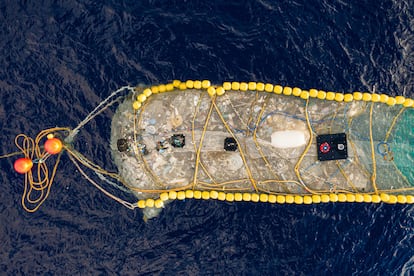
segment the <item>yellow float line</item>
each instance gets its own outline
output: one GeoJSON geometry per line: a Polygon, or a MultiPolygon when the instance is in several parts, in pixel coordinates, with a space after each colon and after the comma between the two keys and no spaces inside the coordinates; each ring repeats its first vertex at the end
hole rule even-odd
{"type": "Polygon", "coordinates": [[[175,90],[198,89],[206,90],[210,96],[218,95],[219,96],[223,95],[227,90],[242,91],[262,91],[271,93],[287,95],[287,96],[292,95],[303,99],[316,98],[323,100],[342,102],[360,101],[371,102],[378,102],[385,103],[391,106],[396,105],[401,105],[405,107],[414,107],[414,100],[403,96],[398,96],[394,97],[383,94],[355,92],[346,94],[333,92],[327,92],[315,89],[303,90],[299,88],[284,87],[279,85],[275,85],[267,83],[255,82],[225,82],[220,86],[211,86],[211,82],[207,80],[199,81],[201,80],[189,80],[182,82],[178,80],[175,80],[171,83],[163,84],[144,89],[142,93],[138,95],[136,100],[133,104],[133,109],[139,109],[144,101],[153,94],[161,93],[175,90]]]}
{"type": "MultiPolygon", "coordinates": [[[[262,91],[270,93],[281,94],[288,96],[292,95],[306,100],[310,98],[317,98],[323,100],[342,102],[360,101],[385,103],[390,106],[401,105],[407,108],[414,107],[414,100],[400,96],[393,97],[383,94],[355,92],[346,94],[340,93],[330,92],[314,89],[305,90],[295,87],[294,88],[258,82],[225,82],[220,86],[215,87],[211,85],[210,81],[188,80],[184,82],[175,80],[171,83],[163,84],[144,89],[142,93],[138,95],[136,101],[133,102],[133,109],[138,110],[142,105],[151,95],[175,90],[198,89],[205,89],[211,97],[215,95],[222,96],[227,90],[242,91],[262,91]]],[[[184,191],[173,191],[161,193],[159,199],[151,199],[139,200],[136,205],[140,208],[152,207],[159,208],[164,207],[164,202],[168,200],[182,200],[191,198],[208,200],[213,199],[232,202],[236,201],[257,202],[263,202],[283,204],[306,204],[336,202],[354,202],[377,203],[383,202],[391,204],[399,203],[402,204],[414,204],[414,195],[396,195],[383,193],[379,194],[359,193],[333,193],[306,195],[294,195],[255,193],[229,193],[214,191],[186,190],[184,191]]]]}
{"type": "Polygon", "coordinates": [[[396,195],[383,193],[379,194],[345,193],[339,193],[304,195],[269,194],[263,193],[227,193],[219,191],[184,190],[186,191],[171,191],[161,193],[159,199],[151,199],[153,198],[139,200],[137,204],[139,208],[153,207],[158,208],[163,208],[165,201],[175,200],[196,199],[208,200],[212,199],[221,201],[234,202],[258,202],[284,204],[311,204],[335,202],[350,203],[356,202],[359,203],[378,203],[382,202],[390,204],[414,204],[414,195],[396,195]]]}

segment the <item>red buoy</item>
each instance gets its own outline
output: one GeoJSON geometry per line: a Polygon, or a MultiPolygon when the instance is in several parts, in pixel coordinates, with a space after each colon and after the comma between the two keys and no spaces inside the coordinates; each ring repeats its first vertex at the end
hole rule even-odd
{"type": "Polygon", "coordinates": [[[45,142],[44,147],[47,153],[48,152],[50,154],[57,154],[61,152],[63,146],[61,140],[60,140],[57,138],[50,138],[45,142]]]}
{"type": "Polygon", "coordinates": [[[31,159],[27,158],[18,158],[14,163],[14,167],[15,171],[21,174],[24,174],[31,170],[32,166],[33,168],[33,163],[31,159]]]}

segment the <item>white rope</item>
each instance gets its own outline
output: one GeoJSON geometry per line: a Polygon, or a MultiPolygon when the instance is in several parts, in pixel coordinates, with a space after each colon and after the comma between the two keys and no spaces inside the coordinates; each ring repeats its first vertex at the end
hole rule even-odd
{"type": "Polygon", "coordinates": [[[119,100],[119,94],[125,90],[126,89],[130,91],[131,92],[133,92],[134,87],[130,86],[124,86],[113,92],[104,100],[91,112],[88,115],[84,120],[80,122],[78,126],[71,131],[64,141],[68,143],[71,143],[81,128],[87,123],[102,112],[108,107],[112,105],[119,100]],[[114,99],[113,100],[114,97],[118,97],[114,99]]]}
{"type": "Polygon", "coordinates": [[[71,154],[68,154],[68,155],[70,159],[74,164],[82,175],[92,184],[102,192],[110,198],[120,203],[126,207],[132,210],[136,208],[137,206],[137,204],[130,203],[119,198],[107,191],[90,178],[81,168],[78,163],[71,154]]]}

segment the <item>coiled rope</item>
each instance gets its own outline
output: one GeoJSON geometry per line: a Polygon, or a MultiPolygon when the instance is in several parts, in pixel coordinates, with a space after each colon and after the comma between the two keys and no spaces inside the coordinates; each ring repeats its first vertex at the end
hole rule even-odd
{"type": "Polygon", "coordinates": [[[130,86],[124,86],[113,92],[93,110],[72,130],[66,127],[58,127],[42,130],[34,139],[24,134],[18,134],[15,139],[15,143],[19,151],[0,156],[0,159],[19,155],[23,155],[26,159],[32,161],[34,168],[25,173],[24,188],[21,200],[22,206],[26,211],[31,213],[36,212],[45,201],[49,195],[57,170],[63,152],[66,151],[70,159],[83,176],[91,183],[106,195],[116,201],[128,208],[133,209],[137,207],[136,202],[135,204],[127,202],[112,194],[103,188],[90,177],[85,172],[81,167],[82,165],[90,169],[102,179],[113,185],[115,184],[104,176],[106,176],[122,183],[122,181],[117,174],[106,171],[95,164],[73,148],[71,144],[74,140],[80,129],[97,116],[122,98],[125,91],[129,92],[133,92],[134,88],[130,86]],[[43,145],[45,139],[50,139],[55,137],[63,138],[62,151],[55,155],[48,152],[43,145]]]}

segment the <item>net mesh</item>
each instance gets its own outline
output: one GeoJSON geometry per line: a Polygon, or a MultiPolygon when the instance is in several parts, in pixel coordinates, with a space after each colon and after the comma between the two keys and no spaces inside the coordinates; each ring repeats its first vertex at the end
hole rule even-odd
{"type": "Polygon", "coordinates": [[[377,102],[358,101],[344,102],[321,100],[314,98],[304,99],[272,93],[252,91],[228,91],[221,97],[211,97],[206,92],[195,89],[186,90],[153,95],[145,101],[139,111],[131,108],[136,95],[131,95],[120,105],[112,123],[111,145],[115,163],[124,182],[140,198],[155,197],[165,191],[190,189],[203,191],[254,192],[273,194],[296,194],[300,195],[338,192],[355,193],[376,193],[383,192],[405,194],[413,194],[413,149],[413,110],[400,105],[392,106],[377,102]],[[345,133],[347,138],[348,157],[342,160],[318,161],[316,139],[317,135],[345,133]],[[285,145],[278,145],[274,138],[281,133],[290,133],[293,140],[303,138],[303,142],[292,146],[293,141],[282,141],[285,145]],[[225,141],[231,137],[237,145],[237,150],[226,150],[225,141]],[[173,144],[173,135],[185,137],[185,144],[181,147],[173,144]],[[128,146],[126,151],[120,151],[117,143],[122,139],[128,146]]]}

